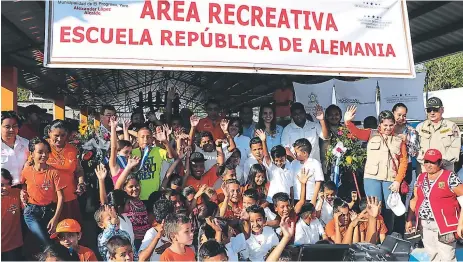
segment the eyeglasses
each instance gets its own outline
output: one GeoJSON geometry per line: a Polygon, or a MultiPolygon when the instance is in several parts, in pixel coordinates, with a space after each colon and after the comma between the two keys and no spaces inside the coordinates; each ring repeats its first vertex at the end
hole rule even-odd
{"type": "Polygon", "coordinates": [[[440,108],[430,107],[432,108],[426,108],[427,113],[436,112],[436,113],[439,112],[440,108]]]}

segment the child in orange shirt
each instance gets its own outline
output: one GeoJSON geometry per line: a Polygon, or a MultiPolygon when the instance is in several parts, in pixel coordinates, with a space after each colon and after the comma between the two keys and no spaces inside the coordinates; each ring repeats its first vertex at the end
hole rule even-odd
{"type": "Polygon", "coordinates": [[[21,222],[21,214],[20,189],[11,187],[12,185],[13,178],[8,170],[1,168],[1,212],[2,216],[1,223],[2,221],[1,236],[2,241],[1,248],[1,261],[18,261],[22,260],[22,248],[23,244],[21,222]]]}
{"type": "Polygon", "coordinates": [[[78,242],[81,238],[82,234],[80,224],[76,220],[72,219],[65,219],[58,223],[56,230],[57,231],[50,236],[51,239],[57,239],[59,242],[59,244],[67,248],[72,252],[73,251],[77,252],[80,261],[98,261],[93,251],[86,247],[79,245],[78,242]]]}
{"type": "Polygon", "coordinates": [[[40,241],[42,245],[50,245],[50,240],[48,234],[54,231],[61,213],[63,205],[63,192],[64,186],[60,183],[60,178],[56,169],[48,165],[47,162],[51,149],[50,145],[46,140],[39,138],[34,138],[29,143],[29,149],[32,160],[30,165],[24,167],[21,176],[21,184],[23,184],[22,193],[27,201],[24,211],[24,219],[26,224],[30,230],[40,241]]]}
{"type": "Polygon", "coordinates": [[[187,246],[192,245],[193,241],[193,234],[192,227],[190,219],[184,215],[178,215],[174,214],[166,218],[164,227],[165,235],[172,241],[172,245],[163,252],[160,258],[160,261],[196,261],[194,252],[192,248],[187,246]]]}

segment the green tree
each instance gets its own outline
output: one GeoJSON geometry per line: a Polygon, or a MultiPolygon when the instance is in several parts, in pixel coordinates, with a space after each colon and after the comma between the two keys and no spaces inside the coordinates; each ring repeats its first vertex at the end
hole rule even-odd
{"type": "Polygon", "coordinates": [[[18,87],[17,93],[18,95],[18,101],[20,102],[27,101],[29,100],[30,92],[32,92],[26,89],[20,88],[18,87]]]}
{"type": "Polygon", "coordinates": [[[425,86],[425,90],[431,91],[463,87],[463,52],[435,59],[424,63],[424,66],[427,72],[425,86]]]}

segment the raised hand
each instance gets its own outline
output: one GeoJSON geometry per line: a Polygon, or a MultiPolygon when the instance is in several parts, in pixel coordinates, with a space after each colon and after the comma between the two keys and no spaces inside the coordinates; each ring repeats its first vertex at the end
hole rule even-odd
{"type": "Polygon", "coordinates": [[[157,127],[156,130],[155,134],[155,138],[160,142],[162,143],[167,142],[167,137],[165,132],[166,131],[160,128],[162,127],[157,127]]]}
{"type": "Polygon", "coordinates": [[[318,104],[317,103],[315,110],[316,108],[316,119],[320,121],[324,120],[324,114],[323,107],[322,107],[318,104]]]}
{"type": "Polygon", "coordinates": [[[128,130],[128,129],[132,124],[131,120],[126,120],[122,121],[122,127],[124,131],[128,130]]]}
{"type": "Polygon", "coordinates": [[[367,197],[367,208],[366,210],[369,216],[376,218],[378,216],[381,209],[381,201],[377,201],[379,200],[375,197],[367,197]]]}
{"type": "Polygon", "coordinates": [[[220,123],[220,126],[223,132],[226,134],[228,133],[229,120],[225,119],[222,119],[220,123]]]}
{"type": "Polygon", "coordinates": [[[108,219],[109,219],[111,224],[114,225],[120,224],[119,223],[119,221],[116,210],[115,209],[113,206],[105,205],[105,211],[108,212],[109,216],[108,219]]]}
{"type": "Polygon", "coordinates": [[[169,100],[173,100],[175,99],[175,95],[176,91],[175,93],[175,88],[171,87],[171,89],[170,87],[167,93],[167,99],[169,100]]]}
{"type": "Polygon", "coordinates": [[[202,185],[201,185],[194,197],[194,199],[196,199],[200,197],[206,190],[208,187],[208,186],[204,184],[202,185]]]}
{"type": "Polygon", "coordinates": [[[357,108],[355,105],[351,105],[350,107],[349,105],[344,115],[344,120],[345,122],[352,121],[355,117],[356,112],[357,108]]]}
{"type": "Polygon", "coordinates": [[[139,157],[135,156],[130,156],[128,160],[127,165],[128,168],[132,168],[138,165],[141,159],[139,157]]]}
{"type": "MultiPolygon", "coordinates": [[[[352,214],[351,216],[351,223],[354,227],[358,226],[359,223],[368,221],[367,216],[367,210],[363,210],[359,215],[355,214],[355,217],[356,218],[352,219],[352,214]]],[[[350,212],[352,213],[352,211],[350,212]]]]}
{"type": "Polygon", "coordinates": [[[219,227],[217,219],[210,217],[209,217],[205,219],[207,224],[212,228],[216,231],[214,232],[222,232],[222,230],[220,226],[219,227]]]}
{"type": "Polygon", "coordinates": [[[302,184],[306,184],[307,182],[313,174],[304,168],[303,168],[297,178],[298,178],[299,182],[302,184]]]}
{"type": "Polygon", "coordinates": [[[295,232],[295,223],[290,220],[289,217],[285,217],[281,219],[280,226],[284,238],[285,237],[290,239],[294,236],[295,232]]]}
{"type": "Polygon", "coordinates": [[[258,129],[255,131],[255,135],[260,138],[263,142],[266,141],[266,135],[265,131],[261,130],[263,129],[258,129]]]}
{"type": "Polygon", "coordinates": [[[243,208],[241,211],[240,216],[240,220],[244,221],[248,221],[250,218],[249,213],[243,208]]]}
{"type": "Polygon", "coordinates": [[[224,183],[223,182],[221,186],[225,199],[229,199],[230,195],[229,191],[228,190],[228,186],[224,183]]]}
{"type": "Polygon", "coordinates": [[[190,123],[192,127],[196,127],[199,123],[200,119],[198,116],[194,115],[193,114],[190,118],[190,123]]]}
{"type": "Polygon", "coordinates": [[[105,180],[105,179],[107,175],[107,171],[105,167],[101,162],[97,167],[96,166],[95,173],[96,175],[99,180],[105,180]]]}
{"type": "Polygon", "coordinates": [[[111,128],[117,128],[118,122],[115,117],[111,117],[109,120],[109,124],[111,128]]]}
{"type": "Polygon", "coordinates": [[[169,138],[172,133],[172,127],[169,127],[169,125],[165,124],[162,126],[164,132],[165,132],[167,138],[169,138]]]}

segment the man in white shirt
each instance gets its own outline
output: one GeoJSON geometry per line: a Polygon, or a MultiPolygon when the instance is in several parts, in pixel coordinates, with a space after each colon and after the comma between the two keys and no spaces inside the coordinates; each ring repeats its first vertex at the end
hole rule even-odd
{"type": "Polygon", "coordinates": [[[326,235],[322,225],[319,220],[315,216],[315,210],[314,206],[310,203],[305,203],[302,207],[299,214],[300,218],[296,224],[295,236],[294,243],[295,245],[314,244],[322,238],[324,240],[328,239],[326,235]]]}
{"type": "Polygon", "coordinates": [[[2,139],[1,150],[1,167],[9,171],[13,178],[12,184],[15,185],[19,184],[22,171],[23,167],[27,160],[27,156],[29,151],[28,147],[29,141],[17,135],[16,136],[13,147],[8,146],[2,139]]]}
{"type": "Polygon", "coordinates": [[[281,143],[286,149],[288,155],[294,157],[294,153],[293,143],[297,140],[303,138],[307,139],[311,144],[313,149],[310,156],[320,162],[320,157],[319,138],[325,140],[329,140],[329,133],[324,118],[324,113],[322,108],[318,104],[316,119],[319,119],[320,125],[319,124],[307,121],[306,116],[306,112],[304,106],[300,103],[294,103],[291,107],[291,116],[292,120],[290,124],[284,128],[281,139],[281,143]]]}
{"type": "Polygon", "coordinates": [[[299,200],[301,191],[301,186],[297,178],[300,173],[304,170],[310,174],[310,178],[306,184],[306,200],[310,201],[314,205],[315,205],[321,185],[324,180],[324,175],[322,169],[321,163],[315,159],[309,157],[312,149],[311,143],[307,139],[303,138],[298,140],[294,143],[295,157],[296,158],[291,164],[290,170],[292,174],[293,180],[293,189],[294,195],[292,199],[299,200]]]}

